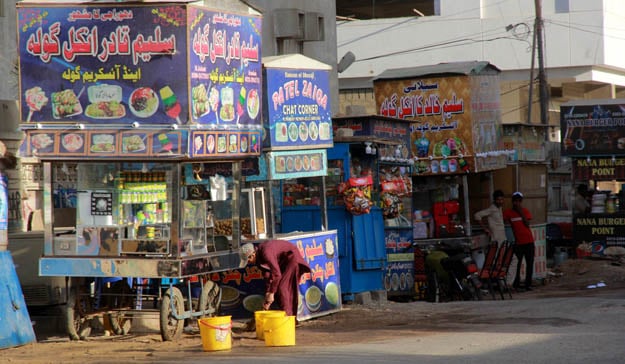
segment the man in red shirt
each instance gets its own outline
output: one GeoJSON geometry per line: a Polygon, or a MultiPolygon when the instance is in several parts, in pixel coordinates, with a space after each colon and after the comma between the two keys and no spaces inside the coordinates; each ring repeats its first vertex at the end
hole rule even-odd
{"type": "Polygon", "coordinates": [[[523,257],[525,260],[526,271],[525,278],[525,290],[531,290],[535,249],[534,238],[528,222],[533,218],[528,209],[522,207],[523,195],[521,192],[514,192],[512,196],[512,203],[513,207],[504,211],[503,214],[504,221],[510,223],[512,228],[515,239],[514,252],[518,260],[515,278],[513,284],[513,288],[520,289],[520,270],[523,257]]]}

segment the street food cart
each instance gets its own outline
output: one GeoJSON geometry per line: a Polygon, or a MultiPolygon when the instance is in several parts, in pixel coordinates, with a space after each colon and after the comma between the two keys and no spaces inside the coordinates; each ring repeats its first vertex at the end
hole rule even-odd
{"type": "MultiPolygon", "coordinates": [[[[330,66],[299,54],[263,57],[263,77],[265,85],[266,102],[263,106],[264,117],[263,152],[258,161],[259,166],[254,173],[246,173],[245,182],[246,188],[268,191],[267,203],[263,205],[272,221],[266,238],[286,240],[294,243],[310,267],[312,272],[304,274],[299,284],[299,303],[296,314],[299,321],[332,313],[341,309],[342,277],[339,273],[339,255],[337,247],[337,231],[328,227],[324,190],[324,177],[327,172],[327,148],[332,146],[332,124],[329,94],[329,78],[330,66]]],[[[258,267],[249,266],[238,270],[214,275],[224,283],[224,311],[235,317],[250,317],[255,310],[261,307],[264,299],[265,283],[258,267]]],[[[253,243],[261,243],[264,239],[256,239],[253,243]]]]}
{"type": "Polygon", "coordinates": [[[620,127],[625,113],[625,99],[597,99],[574,101],[561,105],[562,155],[571,157],[572,163],[573,185],[586,184],[590,193],[587,198],[590,203],[589,211],[573,214],[573,235],[574,245],[581,244],[580,254],[603,254],[604,249],[609,246],[625,246],[625,218],[625,190],[622,185],[625,181],[625,134],[620,127]]]}
{"type": "MultiPolygon", "coordinates": [[[[239,266],[238,250],[242,236],[253,236],[254,232],[242,216],[250,213],[250,198],[242,205],[241,172],[244,159],[260,155],[262,82],[261,78],[260,17],[217,11],[185,3],[95,4],[46,4],[19,3],[18,8],[18,34],[21,129],[27,134],[20,150],[21,156],[36,156],[42,161],[44,200],[44,251],[39,263],[40,276],[66,276],[67,330],[73,340],[89,335],[91,318],[104,315],[115,333],[128,333],[133,315],[152,312],[159,313],[162,339],[171,341],[181,334],[185,319],[216,315],[221,301],[220,287],[208,278],[208,274],[239,266]],[[75,164],[76,204],[74,229],[59,231],[55,223],[53,183],[70,173],[68,163],[75,164]],[[207,175],[207,171],[229,170],[230,180],[217,173],[207,175]]],[[[265,215],[255,214],[256,220],[265,220],[265,215]]]]}
{"type": "MultiPolygon", "coordinates": [[[[387,70],[374,79],[374,91],[379,115],[410,121],[410,157],[414,161],[412,186],[413,236],[415,246],[415,258],[424,259],[420,251],[444,247],[453,251],[472,251],[487,244],[487,236],[473,226],[473,214],[480,203],[485,207],[491,203],[491,196],[494,189],[491,171],[505,168],[510,151],[505,150],[501,144],[501,112],[499,104],[499,69],[487,62],[456,62],[437,65],[387,70]]],[[[423,264],[415,262],[417,288],[416,294],[424,284],[423,264]]]]}

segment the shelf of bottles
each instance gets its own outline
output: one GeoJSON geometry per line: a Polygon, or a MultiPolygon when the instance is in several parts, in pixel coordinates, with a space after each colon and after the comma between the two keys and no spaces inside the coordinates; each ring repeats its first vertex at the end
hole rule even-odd
{"type": "Polygon", "coordinates": [[[127,229],[124,237],[128,239],[169,239],[170,209],[168,198],[168,190],[166,172],[159,171],[153,172],[127,172],[121,171],[117,182],[118,200],[120,207],[120,225],[125,225],[127,229]]]}

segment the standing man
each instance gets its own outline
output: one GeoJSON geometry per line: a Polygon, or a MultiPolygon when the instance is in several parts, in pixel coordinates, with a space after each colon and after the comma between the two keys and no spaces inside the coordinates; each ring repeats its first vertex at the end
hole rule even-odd
{"type": "Polygon", "coordinates": [[[497,241],[499,245],[508,239],[506,237],[502,208],[503,210],[504,198],[504,194],[500,189],[493,192],[493,203],[487,208],[477,212],[474,214],[474,218],[479,221],[484,231],[488,234],[492,241],[497,241]]]}
{"type": "Polygon", "coordinates": [[[521,192],[514,192],[512,196],[512,203],[513,207],[504,211],[503,216],[505,221],[510,223],[515,237],[514,253],[517,258],[517,262],[516,275],[512,286],[516,289],[520,289],[520,272],[522,260],[524,257],[526,266],[525,285],[525,290],[532,290],[531,286],[533,273],[535,249],[534,238],[528,222],[533,218],[528,209],[522,207],[523,195],[521,192]]]}
{"type": "Polygon", "coordinates": [[[586,184],[581,184],[577,186],[577,191],[575,196],[573,210],[574,214],[585,214],[591,212],[591,205],[587,199],[588,193],[588,188],[586,184]]]}
{"type": "Polygon", "coordinates": [[[240,249],[241,262],[240,267],[244,267],[248,264],[255,264],[260,267],[265,279],[266,287],[265,300],[263,305],[263,309],[268,310],[275,300],[279,303],[281,308],[285,311],[287,316],[292,316],[296,314],[298,305],[299,282],[303,274],[310,271],[310,267],[294,244],[288,241],[282,240],[269,240],[262,243],[255,249],[253,244],[249,243],[244,244],[240,249]]]}

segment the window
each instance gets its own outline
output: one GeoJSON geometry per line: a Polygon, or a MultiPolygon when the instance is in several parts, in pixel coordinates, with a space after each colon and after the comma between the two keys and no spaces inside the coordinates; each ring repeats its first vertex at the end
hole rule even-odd
{"type": "Polygon", "coordinates": [[[568,13],[570,9],[569,4],[569,0],[555,0],[555,13],[568,13]]]}

